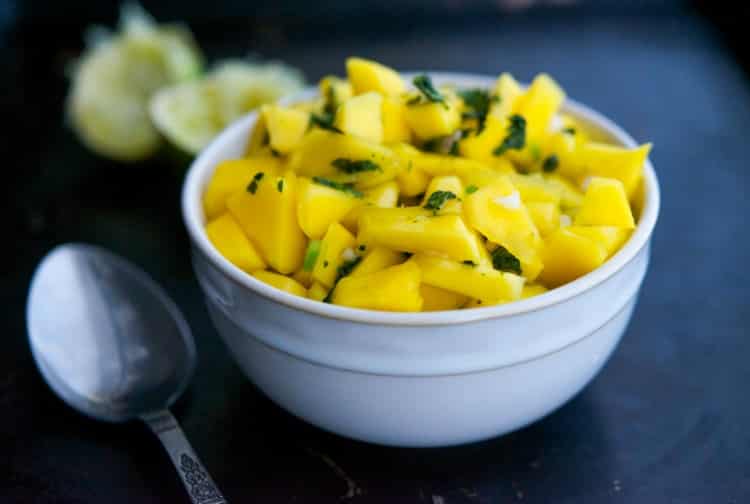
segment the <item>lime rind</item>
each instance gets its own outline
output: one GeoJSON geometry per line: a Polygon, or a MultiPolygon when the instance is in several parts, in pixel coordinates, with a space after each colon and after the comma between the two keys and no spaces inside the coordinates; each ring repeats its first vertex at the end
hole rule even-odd
{"type": "Polygon", "coordinates": [[[161,134],[180,149],[194,155],[204,148],[224,127],[253,109],[265,103],[273,103],[285,95],[299,91],[304,85],[304,79],[298,70],[277,62],[262,63],[243,60],[226,60],[218,63],[203,79],[165,88],[156,93],[151,100],[149,109],[152,120],[161,134]]]}

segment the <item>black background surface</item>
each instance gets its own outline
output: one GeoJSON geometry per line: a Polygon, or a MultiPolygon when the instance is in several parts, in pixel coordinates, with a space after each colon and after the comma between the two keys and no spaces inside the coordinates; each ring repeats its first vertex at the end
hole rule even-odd
{"type": "Polygon", "coordinates": [[[64,66],[81,49],[81,28],[93,21],[113,24],[117,11],[107,2],[4,2],[1,6],[3,139],[0,145],[4,171],[1,305],[0,408],[0,502],[188,502],[158,441],[140,424],[103,425],[79,416],[51,394],[33,365],[26,339],[24,313],[29,278],[37,262],[53,245],[71,240],[101,244],[136,262],[164,285],[186,314],[198,343],[199,363],[193,385],[174,409],[188,436],[231,502],[337,502],[347,491],[347,477],[362,491],[350,500],[363,503],[594,503],[607,502],[742,503],[750,500],[750,409],[747,388],[750,378],[749,239],[747,234],[749,175],[750,88],[742,64],[745,55],[730,50],[743,36],[744,12],[702,10],[710,19],[674,2],[602,2],[574,8],[540,8],[510,16],[488,2],[449,2],[429,7],[414,1],[353,4],[288,2],[280,4],[165,2],[146,6],[162,19],[187,18],[210,59],[254,52],[298,65],[312,81],[327,73],[343,73],[343,59],[351,53],[371,57],[402,70],[433,69],[495,74],[506,69],[525,81],[542,69],[556,77],[570,94],[618,122],[640,142],[654,141],[653,159],[663,189],[662,213],[653,239],[652,262],[634,318],[620,346],[600,375],[575,399],[542,421],[502,438],[457,448],[421,450],[386,448],[350,441],[321,431],[291,417],[267,400],[242,376],[210,324],[188,261],[188,244],[178,211],[180,176],[166,161],[124,165],[102,160],[87,152],[63,124],[64,66]]]}

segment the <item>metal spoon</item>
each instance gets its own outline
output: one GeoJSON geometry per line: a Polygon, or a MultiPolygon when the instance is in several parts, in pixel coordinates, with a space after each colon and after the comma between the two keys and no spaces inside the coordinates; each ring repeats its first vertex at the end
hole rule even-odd
{"type": "Polygon", "coordinates": [[[184,390],[194,371],[196,358],[195,347],[188,325],[177,307],[149,276],[125,260],[101,248],[80,244],[66,244],[56,248],[44,258],[34,273],[27,303],[27,326],[33,356],[46,382],[65,402],[82,413],[98,420],[118,422],[139,418],[147,424],[161,441],[175,466],[193,503],[200,504],[217,504],[226,502],[194,452],[168,408],[184,390]]]}

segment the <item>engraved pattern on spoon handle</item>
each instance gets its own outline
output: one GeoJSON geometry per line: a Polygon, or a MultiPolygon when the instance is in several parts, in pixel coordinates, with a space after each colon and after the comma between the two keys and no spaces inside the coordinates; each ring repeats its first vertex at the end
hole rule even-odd
{"type": "Polygon", "coordinates": [[[168,453],[181,478],[187,492],[194,504],[227,504],[227,500],[222,495],[206,470],[193,450],[178,423],[170,411],[166,409],[141,416],[142,420],[146,423],[157,436],[168,453]]]}

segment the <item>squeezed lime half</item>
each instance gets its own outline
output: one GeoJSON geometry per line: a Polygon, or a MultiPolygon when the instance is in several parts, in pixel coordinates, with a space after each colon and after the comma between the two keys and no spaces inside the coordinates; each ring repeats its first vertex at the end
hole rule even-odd
{"type": "Polygon", "coordinates": [[[149,107],[151,118],[158,131],[178,148],[192,155],[197,154],[226,126],[249,111],[265,103],[272,103],[284,96],[301,90],[304,85],[303,75],[297,70],[279,62],[262,63],[242,60],[226,60],[217,64],[214,69],[201,79],[163,88],[152,97],[149,107]]]}
{"type": "Polygon", "coordinates": [[[122,161],[135,161],[149,157],[160,147],[161,136],[152,123],[148,111],[149,98],[160,88],[196,77],[201,72],[203,58],[188,28],[179,24],[158,25],[138,4],[125,4],[121,10],[119,29],[114,35],[101,27],[90,30],[89,45],[75,66],[72,85],[67,102],[67,110],[73,127],[85,145],[102,156],[122,161]]]}

